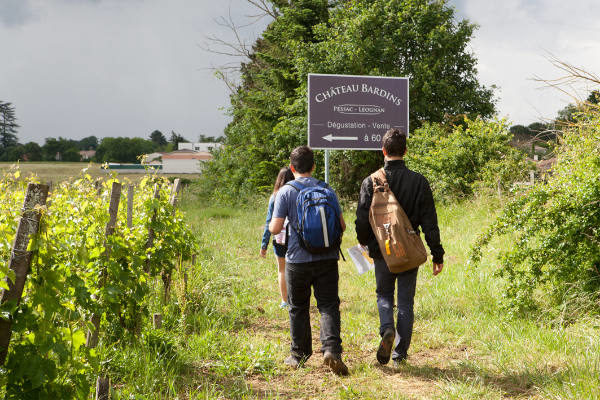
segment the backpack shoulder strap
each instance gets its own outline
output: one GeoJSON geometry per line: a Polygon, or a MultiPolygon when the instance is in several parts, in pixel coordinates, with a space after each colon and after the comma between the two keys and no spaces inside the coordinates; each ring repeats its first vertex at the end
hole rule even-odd
{"type": "Polygon", "coordinates": [[[388,187],[388,184],[386,174],[384,169],[383,167],[371,174],[371,179],[373,184],[373,188],[374,192],[377,188],[384,188],[388,187]]]}
{"type": "Polygon", "coordinates": [[[329,188],[329,186],[326,182],[318,180],[317,183],[318,186],[324,188],[329,188]]]}
{"type": "Polygon", "coordinates": [[[294,188],[298,192],[305,188],[306,187],[299,182],[295,180],[285,183],[288,185],[294,188]]]}

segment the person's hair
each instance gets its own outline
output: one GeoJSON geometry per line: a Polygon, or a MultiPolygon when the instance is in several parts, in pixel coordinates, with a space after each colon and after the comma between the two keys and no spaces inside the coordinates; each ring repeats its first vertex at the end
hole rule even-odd
{"type": "Polygon", "coordinates": [[[278,190],[289,181],[294,180],[294,176],[290,168],[286,166],[282,168],[279,172],[275,181],[273,192],[273,194],[277,193],[278,190]]]}
{"type": "Polygon", "coordinates": [[[299,146],[292,150],[290,157],[290,163],[298,173],[307,173],[311,171],[313,167],[314,163],[314,155],[313,151],[310,147],[306,146],[299,146]]]}
{"type": "Polygon", "coordinates": [[[384,135],[382,141],[383,148],[385,149],[388,156],[398,156],[403,157],[406,151],[406,142],[407,138],[406,134],[398,129],[392,128],[387,131],[384,135]]]}

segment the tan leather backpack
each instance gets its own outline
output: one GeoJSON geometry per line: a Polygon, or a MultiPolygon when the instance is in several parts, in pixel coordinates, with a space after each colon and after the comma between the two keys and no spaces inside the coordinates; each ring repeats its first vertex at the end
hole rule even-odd
{"type": "Polygon", "coordinates": [[[410,221],[389,187],[384,169],[381,168],[370,176],[373,183],[373,196],[369,214],[369,220],[383,256],[391,273],[398,273],[413,269],[426,262],[427,258],[427,253],[421,237],[413,228],[410,221]]]}

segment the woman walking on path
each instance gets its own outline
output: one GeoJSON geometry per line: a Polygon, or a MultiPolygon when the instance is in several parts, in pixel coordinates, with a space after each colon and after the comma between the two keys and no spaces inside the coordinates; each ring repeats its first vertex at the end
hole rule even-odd
{"type": "MultiPolygon", "coordinates": [[[[273,246],[278,268],[278,280],[281,299],[280,308],[288,308],[287,297],[287,291],[285,277],[285,257],[287,249],[286,236],[286,229],[284,225],[284,229],[278,234],[274,235],[273,246]]],[[[269,201],[266,222],[261,244],[260,256],[265,258],[271,234],[269,230],[269,224],[272,218],[275,196],[279,189],[288,182],[294,180],[294,176],[289,167],[284,167],[279,172],[274,185],[274,189],[269,201]]]]}

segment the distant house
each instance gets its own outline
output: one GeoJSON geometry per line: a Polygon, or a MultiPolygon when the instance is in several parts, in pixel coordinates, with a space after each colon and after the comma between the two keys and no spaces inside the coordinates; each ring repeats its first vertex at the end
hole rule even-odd
{"type": "Polygon", "coordinates": [[[222,143],[204,142],[200,143],[178,143],[178,150],[190,150],[204,152],[210,152],[213,150],[219,149],[223,146],[222,143]]]}
{"type": "Polygon", "coordinates": [[[95,156],[96,152],[95,150],[83,150],[78,152],[81,158],[83,161],[92,159],[95,156]]]}
{"type": "Polygon", "coordinates": [[[208,152],[188,150],[178,150],[168,153],[164,153],[162,156],[162,173],[172,174],[185,173],[200,173],[202,169],[202,163],[213,158],[212,154],[208,152]]]}

